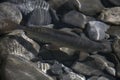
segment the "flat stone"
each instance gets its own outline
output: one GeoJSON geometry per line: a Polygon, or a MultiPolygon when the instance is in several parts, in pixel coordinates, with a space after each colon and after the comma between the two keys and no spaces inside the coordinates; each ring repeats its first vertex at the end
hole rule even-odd
{"type": "Polygon", "coordinates": [[[71,0],[70,6],[71,4],[75,4],[74,5],[77,9],[75,10],[80,10],[78,11],[82,12],[87,15],[95,15],[97,13],[101,12],[101,11],[104,7],[101,2],[100,0],[91,0],[93,1],[87,0],[71,0]]]}
{"type": "Polygon", "coordinates": [[[13,4],[8,2],[2,2],[4,3],[0,3],[0,20],[4,19],[8,19],[14,21],[14,22],[19,24],[21,22],[22,18],[22,14],[18,8],[13,4]]]}
{"type": "Polygon", "coordinates": [[[74,10],[72,11],[71,11],[64,15],[63,19],[63,23],[64,21],[65,23],[73,25],[81,28],[85,28],[86,20],[86,16],[83,14],[74,10]]]}
{"type": "Polygon", "coordinates": [[[106,35],[105,31],[106,32],[109,28],[109,25],[106,24],[102,22],[98,21],[89,21],[86,28],[86,33],[89,38],[93,40],[101,40],[105,39],[106,35]]]}
{"type": "Polygon", "coordinates": [[[102,11],[99,17],[99,19],[103,20],[102,21],[110,23],[116,25],[120,25],[120,7],[114,7],[112,8],[107,8],[102,11]]]}
{"type": "Polygon", "coordinates": [[[80,74],[87,75],[88,76],[92,76],[92,75],[96,76],[101,75],[101,72],[100,71],[89,66],[79,62],[76,62],[72,67],[72,69],[80,74]]]}

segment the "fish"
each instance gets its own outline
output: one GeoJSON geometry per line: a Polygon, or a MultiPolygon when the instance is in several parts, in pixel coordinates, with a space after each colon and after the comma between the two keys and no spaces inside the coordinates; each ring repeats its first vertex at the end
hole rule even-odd
{"type": "Polygon", "coordinates": [[[88,38],[83,34],[79,35],[81,36],[76,36],[63,31],[61,31],[54,29],[43,27],[32,27],[24,26],[20,25],[8,20],[4,20],[0,22],[0,23],[1,24],[1,23],[5,25],[2,25],[2,26],[0,25],[0,26],[0,33],[4,34],[2,33],[9,33],[13,31],[13,30],[17,30],[18,29],[23,30],[28,37],[34,40],[39,42],[50,43],[56,45],[60,47],[66,47],[77,50],[89,52],[101,51],[106,52],[110,52],[111,50],[111,44],[108,42],[97,42],[93,41],[88,38]]]}

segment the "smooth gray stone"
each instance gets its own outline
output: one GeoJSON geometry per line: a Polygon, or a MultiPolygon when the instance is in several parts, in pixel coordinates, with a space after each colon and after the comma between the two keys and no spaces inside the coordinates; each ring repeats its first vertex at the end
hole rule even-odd
{"type": "Polygon", "coordinates": [[[91,75],[97,76],[101,75],[101,72],[100,71],[96,69],[91,67],[91,66],[86,65],[80,62],[75,62],[77,63],[73,64],[72,69],[78,73],[81,74],[89,76],[93,76],[91,75]]]}
{"type": "Polygon", "coordinates": [[[112,26],[108,29],[107,33],[111,35],[118,36],[116,37],[120,37],[120,26],[112,26]]]}
{"type": "Polygon", "coordinates": [[[27,22],[28,26],[42,26],[51,24],[51,17],[49,11],[47,11],[43,9],[37,8],[38,9],[34,9],[32,13],[31,12],[30,16],[28,20],[28,24],[27,22]]]}
{"type": "Polygon", "coordinates": [[[103,76],[100,77],[96,80],[111,80],[103,76]]]}
{"type": "Polygon", "coordinates": [[[51,5],[49,6],[56,10],[66,3],[66,2],[70,0],[48,0],[48,3],[51,5]]]}
{"type": "Polygon", "coordinates": [[[106,35],[106,33],[105,33],[109,28],[110,26],[102,22],[98,21],[89,21],[86,27],[86,33],[89,38],[93,40],[101,40],[105,39],[106,35]]]}
{"type": "Polygon", "coordinates": [[[77,74],[75,73],[69,68],[63,65],[62,65],[64,72],[65,73],[60,76],[60,80],[86,80],[86,77],[85,76],[81,74],[77,74]]]}
{"type": "Polygon", "coordinates": [[[102,11],[99,17],[99,19],[103,20],[102,21],[110,23],[116,25],[120,25],[120,7],[113,7],[111,8],[107,8],[102,11]]]}
{"type": "Polygon", "coordinates": [[[85,28],[85,25],[87,22],[86,16],[83,14],[74,10],[72,11],[71,11],[64,15],[63,20],[62,21],[68,24],[82,28],[85,28]]]}
{"type": "Polygon", "coordinates": [[[62,66],[63,65],[59,63],[55,63],[51,66],[50,71],[53,72],[51,73],[55,75],[59,75],[63,74],[62,66]]]}
{"type": "Polygon", "coordinates": [[[101,11],[104,7],[101,2],[100,0],[91,0],[93,1],[89,0],[69,0],[71,1],[70,4],[71,6],[73,4],[75,6],[76,10],[80,10],[79,11],[84,13],[84,14],[92,16],[93,15],[97,15],[95,14],[101,12],[101,11]]]}
{"type": "Polygon", "coordinates": [[[23,59],[22,57],[18,57],[13,55],[9,55],[6,62],[5,72],[6,80],[54,80],[52,78],[43,72],[35,66],[34,65],[34,64],[28,61],[23,59]]]}
{"type": "Polygon", "coordinates": [[[4,3],[0,3],[0,20],[4,19],[8,19],[13,21],[18,24],[20,23],[22,19],[22,15],[20,11],[14,4],[7,2],[2,2],[4,3]]]}
{"type": "Polygon", "coordinates": [[[116,75],[116,71],[114,67],[116,66],[111,62],[109,61],[104,57],[99,55],[91,55],[90,58],[91,56],[94,60],[96,65],[100,70],[104,70],[108,73],[114,76],[116,75]]]}
{"type": "Polygon", "coordinates": [[[120,6],[120,0],[109,0],[110,2],[117,6],[120,6]]]}

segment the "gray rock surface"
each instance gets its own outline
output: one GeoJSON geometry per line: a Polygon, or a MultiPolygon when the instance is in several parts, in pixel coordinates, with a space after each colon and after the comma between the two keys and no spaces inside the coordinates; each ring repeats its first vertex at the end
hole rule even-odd
{"type": "Polygon", "coordinates": [[[90,39],[95,40],[101,40],[105,39],[106,35],[105,31],[106,32],[109,28],[109,25],[106,24],[102,22],[98,21],[89,21],[86,28],[86,33],[90,39]]]}
{"type": "Polygon", "coordinates": [[[87,22],[86,18],[87,17],[83,14],[74,10],[72,11],[71,11],[64,15],[63,19],[63,23],[64,21],[65,23],[73,25],[81,28],[85,28],[85,24],[87,23],[86,20],[87,22]]]}
{"type": "Polygon", "coordinates": [[[71,0],[70,6],[71,4],[75,4],[74,5],[77,9],[78,10],[82,12],[87,15],[95,15],[97,13],[101,12],[101,11],[104,7],[101,2],[100,0],[91,0],[93,1],[87,0],[71,0]]]}
{"type": "Polygon", "coordinates": [[[4,19],[8,19],[13,21],[19,24],[20,23],[22,19],[22,15],[19,9],[13,4],[8,2],[3,2],[5,3],[0,3],[0,20],[4,19]]]}

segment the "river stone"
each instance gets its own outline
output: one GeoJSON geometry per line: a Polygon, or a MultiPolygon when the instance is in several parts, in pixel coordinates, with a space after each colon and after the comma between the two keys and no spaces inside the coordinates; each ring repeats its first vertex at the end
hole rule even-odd
{"type": "Polygon", "coordinates": [[[76,74],[76,73],[71,72],[67,74],[63,74],[63,75],[60,80],[86,80],[84,76],[76,74]]]}
{"type": "Polygon", "coordinates": [[[2,39],[0,43],[0,47],[2,50],[2,52],[6,52],[8,54],[14,55],[22,57],[27,60],[31,60],[31,59],[35,58],[35,57],[38,53],[35,48],[32,48],[37,44],[31,45],[31,43],[20,37],[6,37],[2,39]]]}
{"type": "Polygon", "coordinates": [[[51,17],[49,11],[47,11],[43,9],[37,8],[38,9],[34,9],[30,16],[28,20],[28,26],[38,26],[49,25],[51,22],[51,17]]]}
{"type": "Polygon", "coordinates": [[[18,57],[13,55],[9,55],[6,62],[5,72],[6,80],[41,80],[39,79],[44,80],[53,80],[51,77],[41,71],[41,70],[34,66],[34,64],[28,61],[21,57],[18,57]]]}
{"type": "Polygon", "coordinates": [[[13,3],[22,11],[22,13],[26,14],[25,15],[31,12],[35,9],[37,8],[41,8],[45,10],[49,10],[49,4],[44,0],[21,0],[23,1],[17,0],[18,1],[14,0],[9,1],[13,3]]]}
{"type": "Polygon", "coordinates": [[[72,69],[76,72],[80,74],[86,75],[89,76],[93,76],[91,75],[97,76],[101,75],[101,72],[100,71],[96,69],[91,67],[91,66],[86,65],[80,62],[75,62],[75,64],[73,64],[72,69]]]}
{"type": "Polygon", "coordinates": [[[81,28],[85,28],[86,20],[86,16],[83,14],[74,10],[72,11],[71,11],[64,15],[63,19],[63,23],[64,22],[68,24],[72,24],[70,25],[76,26],[81,28]]]}
{"type": "Polygon", "coordinates": [[[120,6],[120,0],[109,0],[110,2],[117,6],[120,6]]]}
{"type": "Polygon", "coordinates": [[[87,0],[69,0],[71,1],[70,4],[70,5],[73,4],[77,9],[78,10],[81,12],[82,12],[87,15],[91,15],[89,16],[94,15],[97,13],[101,12],[101,11],[104,7],[101,2],[100,0],[91,0],[93,1],[87,0]]]}
{"type": "Polygon", "coordinates": [[[20,11],[14,4],[7,2],[2,2],[4,3],[0,3],[0,20],[4,19],[8,19],[14,21],[14,22],[19,24],[20,23],[22,19],[22,15],[20,11]]]}
{"type": "Polygon", "coordinates": [[[106,22],[116,25],[120,25],[120,7],[114,7],[110,8],[107,8],[102,11],[99,17],[99,19],[105,22],[106,22]]]}
{"type": "Polygon", "coordinates": [[[51,5],[49,6],[56,10],[66,3],[66,2],[70,0],[48,0],[48,3],[51,5]]]}
{"type": "Polygon", "coordinates": [[[96,80],[111,80],[103,76],[100,77],[96,80]]]}
{"type": "Polygon", "coordinates": [[[106,35],[106,33],[104,33],[108,30],[106,29],[109,29],[109,25],[106,24],[99,21],[89,21],[86,28],[86,33],[89,38],[93,40],[101,40],[105,39],[106,35]]]}
{"type": "Polygon", "coordinates": [[[107,31],[108,34],[113,35],[119,37],[120,37],[120,26],[111,26],[107,31]]]}
{"type": "Polygon", "coordinates": [[[96,65],[100,70],[104,70],[108,73],[114,76],[115,76],[116,70],[115,72],[114,64],[106,59],[105,57],[98,55],[91,55],[90,58],[91,56],[94,60],[96,65]]]}

